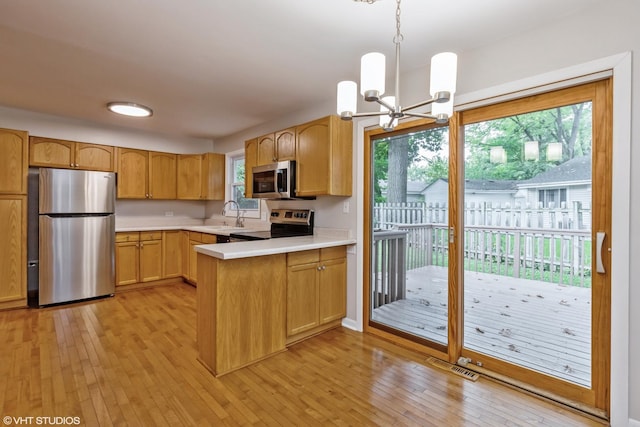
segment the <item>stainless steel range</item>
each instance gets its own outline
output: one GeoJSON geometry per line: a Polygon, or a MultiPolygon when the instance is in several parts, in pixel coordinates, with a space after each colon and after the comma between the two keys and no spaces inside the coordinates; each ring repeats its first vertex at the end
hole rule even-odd
{"type": "Polygon", "coordinates": [[[313,235],[314,217],[314,211],[309,209],[274,209],[271,213],[270,218],[271,228],[267,231],[249,231],[230,233],[230,241],[263,240],[274,238],[291,237],[313,235]]]}

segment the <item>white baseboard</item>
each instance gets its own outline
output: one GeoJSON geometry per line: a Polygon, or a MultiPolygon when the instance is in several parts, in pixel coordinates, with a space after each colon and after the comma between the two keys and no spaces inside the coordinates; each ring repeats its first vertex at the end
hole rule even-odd
{"type": "Polygon", "coordinates": [[[631,419],[630,417],[628,426],[631,427],[640,427],[640,422],[639,420],[631,419]]]}
{"type": "Polygon", "coordinates": [[[344,318],[342,321],[342,326],[359,332],[362,332],[362,328],[359,324],[359,323],[352,319],[348,318],[344,318]]]}

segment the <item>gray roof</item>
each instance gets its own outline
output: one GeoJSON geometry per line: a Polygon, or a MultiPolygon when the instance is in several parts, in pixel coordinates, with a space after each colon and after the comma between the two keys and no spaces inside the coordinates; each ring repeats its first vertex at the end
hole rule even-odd
{"type": "Polygon", "coordinates": [[[519,184],[526,186],[530,184],[543,184],[567,182],[582,181],[591,181],[592,166],[591,164],[591,156],[579,156],[581,157],[576,157],[546,171],[539,174],[528,180],[522,181],[519,184]]]}
{"type": "Polygon", "coordinates": [[[465,190],[486,191],[517,191],[517,181],[513,180],[489,180],[469,179],[465,179],[465,190]]]}

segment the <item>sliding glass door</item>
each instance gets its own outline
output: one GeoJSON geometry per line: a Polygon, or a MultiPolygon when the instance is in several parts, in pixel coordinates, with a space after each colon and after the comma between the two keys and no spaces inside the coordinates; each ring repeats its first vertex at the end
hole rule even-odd
{"type": "Polygon", "coordinates": [[[366,133],[368,209],[365,218],[367,230],[366,282],[367,322],[364,329],[453,362],[463,361],[467,366],[607,413],[609,381],[610,288],[611,170],[611,81],[605,80],[456,113],[447,128],[424,124],[405,124],[392,133],[375,130],[366,133]]]}

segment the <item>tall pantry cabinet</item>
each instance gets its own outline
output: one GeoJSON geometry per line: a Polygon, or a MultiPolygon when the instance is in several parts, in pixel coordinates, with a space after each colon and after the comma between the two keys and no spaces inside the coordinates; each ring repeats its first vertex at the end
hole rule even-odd
{"type": "Polygon", "coordinates": [[[19,307],[27,306],[26,250],[27,222],[27,187],[28,165],[28,132],[6,129],[0,129],[0,235],[2,239],[0,246],[0,309],[19,307]]]}

